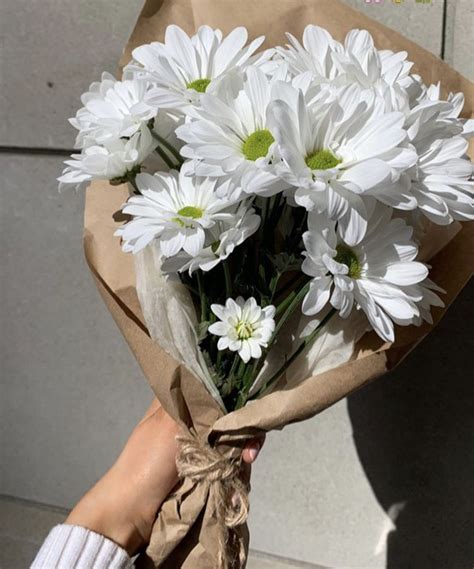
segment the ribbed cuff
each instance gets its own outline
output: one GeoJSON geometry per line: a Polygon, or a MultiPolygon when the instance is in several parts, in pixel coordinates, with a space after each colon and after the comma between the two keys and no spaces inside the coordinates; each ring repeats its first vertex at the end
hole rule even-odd
{"type": "Polygon", "coordinates": [[[63,524],[55,527],[51,530],[32,564],[30,569],[129,569],[133,567],[133,561],[122,548],[107,538],[83,527],[63,524]]]}

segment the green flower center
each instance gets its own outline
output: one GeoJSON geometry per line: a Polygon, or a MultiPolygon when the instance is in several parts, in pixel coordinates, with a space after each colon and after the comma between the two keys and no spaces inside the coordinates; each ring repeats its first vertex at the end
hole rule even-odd
{"type": "Polygon", "coordinates": [[[306,156],[305,161],[307,166],[312,170],[323,170],[333,168],[343,161],[334,156],[330,151],[326,150],[318,150],[306,156]]]}
{"type": "Polygon", "coordinates": [[[274,141],[274,137],[269,130],[263,129],[255,132],[248,137],[243,144],[242,151],[247,160],[254,161],[267,155],[269,148],[274,141]]]}
{"type": "Polygon", "coordinates": [[[200,78],[202,79],[197,79],[187,84],[186,86],[188,89],[192,89],[200,93],[205,93],[209,84],[210,84],[211,80],[206,78],[200,78]]]}
{"type": "Polygon", "coordinates": [[[245,321],[239,321],[239,322],[236,327],[236,331],[239,339],[241,340],[245,340],[249,339],[252,335],[254,331],[253,327],[249,322],[245,321]]]}
{"type": "Polygon", "coordinates": [[[204,210],[198,207],[192,206],[186,206],[182,208],[177,212],[180,216],[194,219],[198,219],[202,217],[204,212],[204,210]]]}
{"type": "Polygon", "coordinates": [[[343,264],[347,266],[349,270],[348,275],[351,278],[356,279],[360,278],[361,274],[361,268],[359,260],[357,256],[353,250],[348,246],[343,244],[339,244],[336,248],[337,253],[335,259],[336,262],[343,264]]]}

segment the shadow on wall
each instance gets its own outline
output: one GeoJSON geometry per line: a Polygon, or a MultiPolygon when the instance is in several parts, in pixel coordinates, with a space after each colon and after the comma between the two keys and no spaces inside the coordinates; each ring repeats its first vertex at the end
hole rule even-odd
{"type": "Polygon", "coordinates": [[[357,451],[368,478],[380,503],[389,514],[398,509],[396,528],[388,537],[387,569],[471,569],[474,564],[474,375],[471,371],[474,357],[474,281],[471,281],[437,328],[400,367],[384,380],[379,381],[350,397],[348,405],[357,451]]]}

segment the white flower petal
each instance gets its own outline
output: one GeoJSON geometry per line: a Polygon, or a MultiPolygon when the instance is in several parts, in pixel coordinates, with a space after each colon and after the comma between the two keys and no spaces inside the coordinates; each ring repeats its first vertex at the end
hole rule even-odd
{"type": "Polygon", "coordinates": [[[428,275],[428,268],[424,264],[417,262],[399,262],[387,266],[384,275],[384,279],[391,283],[403,286],[405,286],[418,283],[424,280],[428,275]]]}
{"type": "Polygon", "coordinates": [[[328,302],[330,297],[330,293],[331,279],[328,277],[324,277],[320,278],[314,279],[311,282],[309,291],[303,301],[302,310],[305,315],[314,315],[320,312],[328,302]]]}

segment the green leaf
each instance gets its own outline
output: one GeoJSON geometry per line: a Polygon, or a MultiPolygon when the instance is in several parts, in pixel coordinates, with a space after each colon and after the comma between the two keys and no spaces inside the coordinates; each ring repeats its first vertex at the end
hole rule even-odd
{"type": "Polygon", "coordinates": [[[301,258],[293,253],[282,252],[274,255],[269,255],[268,257],[274,266],[277,272],[281,274],[291,271],[299,270],[302,262],[301,258]]]}
{"type": "Polygon", "coordinates": [[[203,321],[198,324],[196,328],[196,332],[198,337],[198,343],[201,343],[207,336],[210,323],[209,321],[203,321]]]}

